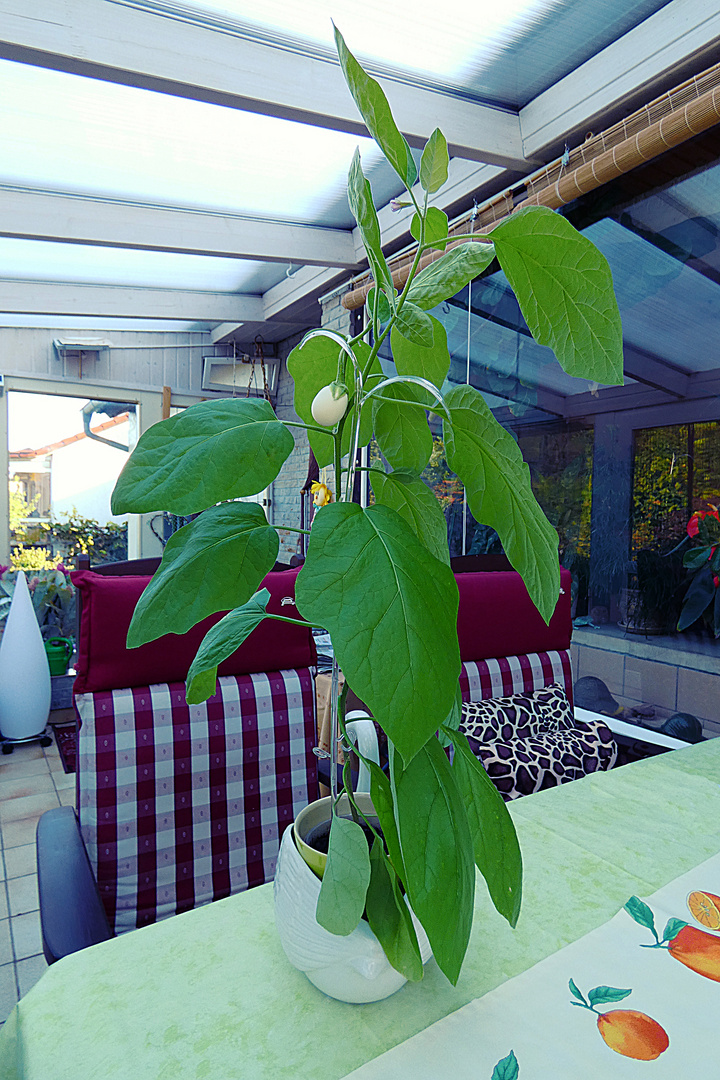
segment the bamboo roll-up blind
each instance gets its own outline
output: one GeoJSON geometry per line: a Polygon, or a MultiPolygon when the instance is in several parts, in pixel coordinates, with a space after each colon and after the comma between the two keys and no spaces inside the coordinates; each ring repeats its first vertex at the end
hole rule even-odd
{"type": "MultiPolygon", "coordinates": [[[[477,209],[474,215],[466,214],[451,225],[448,249],[462,241],[451,242],[453,234],[476,232],[484,236],[516,209],[536,205],[557,209],[583,194],[595,189],[691,138],[720,122],[720,63],[663,95],[598,136],[590,135],[580,147],[538,171],[526,180],[496,196],[477,209]]],[[[362,306],[374,281],[365,273],[342,299],[343,307],[352,310],[362,306]]],[[[417,248],[412,248],[390,262],[394,285],[400,290],[406,283],[417,248]]],[[[441,257],[442,251],[426,252],[420,263],[420,268],[441,257]]]]}

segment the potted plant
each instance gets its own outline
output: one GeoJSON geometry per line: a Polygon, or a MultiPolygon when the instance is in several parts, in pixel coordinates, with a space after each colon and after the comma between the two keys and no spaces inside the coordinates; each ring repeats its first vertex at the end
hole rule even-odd
{"type": "Polygon", "coordinates": [[[685,552],[683,562],[691,579],[684,598],[677,629],[681,631],[687,629],[703,616],[716,638],[720,638],[720,508],[710,503],[711,509],[693,513],[687,526],[687,535],[699,544],[685,552]]]}
{"type": "MultiPolygon", "coordinates": [[[[475,520],[495,529],[542,616],[549,621],[559,594],[558,538],[532,495],[529,471],[514,440],[495,420],[481,394],[471,386],[447,386],[449,358],[445,330],[429,311],[475,278],[497,257],[536,340],[552,348],[566,372],[605,384],[622,382],[622,331],[609,268],[602,254],[562,217],[543,207],[520,210],[485,235],[448,235],[448,219],[430,200],[447,178],[449,157],[445,137],[435,129],[422,152],[419,168],[378,84],[363,71],[336,29],[336,45],[347,84],[371,134],[406,187],[417,251],[407,283],[398,291],[385,258],[371,191],[357,151],[349,171],[348,195],[375,283],[367,298],[367,327],[353,338],[321,328],[307,333],[288,359],[299,422],[281,421],[263,399],[223,399],[198,404],[144,432],[114,488],[113,513],[200,514],[168,540],[160,567],[137,605],[127,641],[131,648],[170,632],[182,633],[210,613],[234,608],[205,637],[187,676],[187,700],[198,703],[215,693],[217,667],[266,616],[267,593],[257,587],[276,559],[280,539],[259,505],[235,501],[270,485],[293,449],[292,427],[305,428],[320,469],[332,465],[332,478],[309,532],[306,560],[296,580],[296,606],[303,619],[328,631],[345,678],[388,735],[389,773],[371,765],[373,804],[385,838],[369,849],[358,822],[333,813],[327,865],[319,892],[318,920],[337,935],[349,935],[364,914],[393,966],[410,980],[422,977],[421,949],[405,896],[426,933],[439,968],[455,984],[467,947],[473,915],[476,864],[499,912],[515,925],[521,904],[521,858],[508,811],[458,729],[461,712],[457,629],[458,589],[449,565],[445,520],[437,499],[420,478],[434,447],[427,412],[441,418],[447,463],[462,481],[475,520]],[[388,466],[369,469],[375,503],[366,509],[351,501],[358,449],[374,436],[388,466]],[[385,378],[377,354],[389,334],[398,375],[385,378]],[[421,269],[420,259],[431,251],[439,256],[421,269]]],[[[344,723],[335,688],[332,707],[342,736],[344,723]]],[[[366,817],[346,790],[354,817],[366,817]]]]}

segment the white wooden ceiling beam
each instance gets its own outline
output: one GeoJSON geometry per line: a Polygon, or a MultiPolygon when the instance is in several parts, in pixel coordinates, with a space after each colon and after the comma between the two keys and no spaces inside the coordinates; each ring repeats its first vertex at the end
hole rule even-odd
{"type": "Polygon", "coordinates": [[[259,335],[266,344],[284,340],[296,334],[303,333],[307,328],[306,322],[290,322],[278,320],[257,322],[247,321],[241,323],[222,323],[210,330],[210,339],[213,344],[220,344],[235,341],[241,342],[250,350],[249,343],[254,341],[255,337],[259,335]]]}
{"type": "Polygon", "coordinates": [[[716,0],[672,0],[660,10],[594,56],[536,98],[521,110],[520,119],[524,155],[528,158],[542,157],[545,149],[561,143],[569,132],[595,129],[596,120],[644,87],[650,95],[652,85],[662,76],[695,55],[704,53],[720,44],[720,9],[716,0]]]}
{"type": "Polygon", "coordinates": [[[239,215],[182,209],[0,185],[0,234],[4,236],[177,252],[202,255],[327,266],[351,269],[357,266],[352,231],[247,218],[239,215]]]}
{"type": "Polygon", "coordinates": [[[119,317],[216,322],[231,322],[260,321],[264,319],[263,301],[260,297],[223,293],[168,289],[134,288],[99,285],[80,285],[73,283],[0,280],[0,312],[18,314],[64,315],[98,317],[119,317]]]}
{"type": "MultiPolygon", "coordinates": [[[[431,205],[444,210],[458,203],[467,203],[473,196],[481,200],[483,190],[504,171],[501,167],[485,164],[478,164],[462,158],[451,158],[449,165],[448,179],[441,189],[431,198],[431,205]]],[[[414,212],[414,207],[405,208],[398,211],[392,210],[390,203],[378,210],[383,246],[394,245],[398,242],[410,244],[412,240],[410,232],[410,226],[414,212]]],[[[354,232],[356,255],[358,261],[363,258],[360,234],[357,227],[354,232]]],[[[421,204],[425,194],[418,183],[414,190],[416,197],[421,204]]]]}
{"type": "MultiPolygon", "coordinates": [[[[480,200],[485,190],[503,171],[499,166],[482,165],[459,158],[451,158],[449,166],[448,182],[432,197],[432,205],[444,210],[459,203],[468,202],[475,196],[480,200]]],[[[269,289],[264,295],[267,317],[280,315],[284,308],[316,294],[320,296],[338,281],[337,271],[331,270],[320,271],[317,267],[306,267],[269,289]]],[[[383,246],[411,243],[410,224],[414,210],[406,209],[394,212],[388,204],[378,210],[383,246]]],[[[363,258],[359,231],[356,227],[353,234],[357,261],[363,258]]]]}
{"type": "Polygon", "coordinates": [[[232,340],[237,332],[243,324],[239,324],[231,322],[224,322],[210,330],[210,339],[213,344],[219,344],[232,340]]]}
{"type": "MultiPolygon", "coordinates": [[[[348,91],[336,60],[246,36],[228,20],[214,26],[210,18],[161,12],[110,0],[35,0],[0,0],[0,56],[5,58],[347,132],[365,134],[365,127],[348,91]]],[[[521,147],[519,120],[517,114],[438,90],[383,78],[379,79],[391,99],[396,120],[412,145],[421,147],[437,125],[444,131],[454,155],[528,171],[521,147]]]]}

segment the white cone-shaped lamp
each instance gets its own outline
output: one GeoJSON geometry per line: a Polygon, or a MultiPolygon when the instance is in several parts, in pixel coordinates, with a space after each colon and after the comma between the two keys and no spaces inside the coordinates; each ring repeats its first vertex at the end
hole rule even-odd
{"type": "Polygon", "coordinates": [[[19,572],[0,648],[0,731],[6,739],[26,739],[42,733],[48,721],[51,698],[51,681],[47,656],[24,572],[19,572]]]}

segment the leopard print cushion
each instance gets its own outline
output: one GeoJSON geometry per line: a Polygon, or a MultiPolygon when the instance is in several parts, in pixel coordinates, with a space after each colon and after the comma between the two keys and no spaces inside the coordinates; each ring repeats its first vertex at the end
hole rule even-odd
{"type": "Polygon", "coordinates": [[[533,692],[463,704],[460,729],[467,735],[471,748],[506,801],[579,778],[593,772],[612,768],[617,758],[617,748],[611,732],[601,721],[585,722],[576,719],[562,685],[552,684],[533,692]]]}
{"type": "Polygon", "coordinates": [[[547,732],[523,739],[482,744],[470,736],[469,743],[503,797],[507,801],[580,778],[590,773],[611,768],[617,759],[617,746],[610,730],[600,721],[584,722],[575,720],[573,729],[547,732]]]}
{"type": "Polygon", "coordinates": [[[499,741],[506,742],[516,739],[524,739],[550,732],[572,729],[575,725],[573,713],[564,689],[559,683],[553,683],[534,692],[496,698],[490,698],[462,705],[461,731],[483,744],[499,741]]]}

